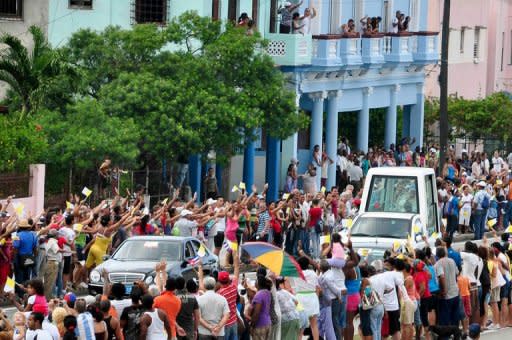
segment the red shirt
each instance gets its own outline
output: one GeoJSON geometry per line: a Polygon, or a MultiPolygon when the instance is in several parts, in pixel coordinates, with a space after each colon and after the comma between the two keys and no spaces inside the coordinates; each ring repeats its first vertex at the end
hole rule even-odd
{"type": "Polygon", "coordinates": [[[431,296],[431,294],[429,290],[429,279],[427,271],[423,270],[424,271],[419,271],[414,273],[413,277],[417,292],[420,293],[420,284],[423,283],[425,287],[425,292],[424,290],[423,296],[419,296],[422,298],[427,298],[431,296]]]}
{"type": "Polygon", "coordinates": [[[225,287],[222,287],[216,292],[220,295],[226,298],[229,307],[230,313],[229,318],[225,326],[230,326],[236,324],[237,320],[237,313],[236,304],[238,292],[238,279],[233,279],[231,284],[225,287]]]}
{"type": "Polygon", "coordinates": [[[310,208],[309,213],[310,219],[308,224],[310,228],[314,227],[317,223],[322,217],[323,210],[319,207],[312,207],[314,208],[310,208]]]}

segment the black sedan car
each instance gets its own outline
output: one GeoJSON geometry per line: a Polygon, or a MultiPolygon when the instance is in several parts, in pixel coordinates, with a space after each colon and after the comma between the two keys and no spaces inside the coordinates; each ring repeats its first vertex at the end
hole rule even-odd
{"type": "MultiPolygon", "coordinates": [[[[201,255],[199,251],[202,243],[194,237],[154,236],[135,236],[124,241],[110,257],[106,256],[106,261],[92,270],[89,276],[89,290],[91,294],[102,293],[103,284],[102,271],[106,270],[109,280],[113,283],[120,282],[126,285],[126,294],[130,293],[133,282],[142,280],[149,285],[154,282],[156,264],[163,260],[167,262],[167,271],[169,276],[182,276],[186,279],[197,276],[196,271],[197,264],[190,264],[189,261],[201,255]]],[[[212,272],[218,269],[218,258],[203,245],[205,254],[201,258],[205,273],[212,272]]]]}

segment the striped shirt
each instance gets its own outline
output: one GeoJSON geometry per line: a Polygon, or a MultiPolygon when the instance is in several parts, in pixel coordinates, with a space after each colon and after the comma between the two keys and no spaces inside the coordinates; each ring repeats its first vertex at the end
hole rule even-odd
{"type": "Polygon", "coordinates": [[[267,210],[266,210],[258,215],[258,224],[257,233],[259,234],[263,232],[265,230],[266,226],[270,220],[270,216],[267,210]]]}
{"type": "Polygon", "coordinates": [[[83,340],[95,340],[94,325],[92,316],[89,312],[85,312],[80,314],[79,314],[77,318],[77,326],[76,331],[78,339],[83,340]]]}
{"type": "Polygon", "coordinates": [[[237,303],[236,304],[238,292],[238,279],[233,279],[231,284],[225,287],[221,287],[217,292],[219,295],[223,296],[227,300],[230,312],[229,318],[225,326],[230,326],[236,324],[237,320],[237,311],[236,307],[237,303]]]}

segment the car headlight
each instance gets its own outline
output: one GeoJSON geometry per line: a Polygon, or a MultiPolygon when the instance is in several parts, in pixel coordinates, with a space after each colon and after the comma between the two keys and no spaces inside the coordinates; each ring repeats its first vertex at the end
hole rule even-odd
{"type": "Polygon", "coordinates": [[[150,275],[148,275],[144,281],[147,285],[149,285],[153,283],[153,277],[150,275]]]}
{"type": "Polygon", "coordinates": [[[91,282],[96,283],[100,281],[101,277],[100,273],[96,270],[93,270],[90,274],[90,278],[91,282]]]}

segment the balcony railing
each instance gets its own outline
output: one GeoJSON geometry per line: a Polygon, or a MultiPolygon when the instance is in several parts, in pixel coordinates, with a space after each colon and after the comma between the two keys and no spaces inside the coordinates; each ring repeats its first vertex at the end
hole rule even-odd
{"type": "Polygon", "coordinates": [[[290,34],[268,34],[266,38],[270,41],[267,48],[267,52],[274,60],[279,65],[293,66],[304,65],[311,65],[312,50],[311,52],[312,44],[312,35],[290,34]]]}
{"type": "Polygon", "coordinates": [[[403,32],[396,34],[387,34],[379,33],[360,37],[357,33],[349,36],[329,34],[315,36],[294,34],[269,34],[266,38],[270,40],[268,51],[278,65],[285,66],[311,65],[318,66],[356,66],[364,64],[375,67],[387,63],[419,63],[426,64],[436,62],[438,58],[438,38],[436,32],[403,32]]]}

